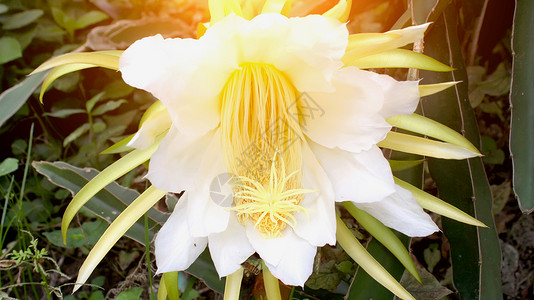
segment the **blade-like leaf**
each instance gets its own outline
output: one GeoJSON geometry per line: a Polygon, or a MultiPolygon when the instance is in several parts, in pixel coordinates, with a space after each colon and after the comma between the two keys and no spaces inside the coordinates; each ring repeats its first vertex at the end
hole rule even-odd
{"type": "Polygon", "coordinates": [[[534,20],[532,13],[534,10],[534,1],[516,1],[513,37],[513,76],[510,94],[512,120],[510,128],[510,149],[513,165],[513,187],[521,210],[525,213],[531,213],[534,209],[534,157],[532,153],[534,146],[534,86],[531,81],[534,77],[534,40],[531,33],[534,32],[534,20]]]}
{"type": "Polygon", "coordinates": [[[13,116],[28,99],[41,83],[46,75],[46,73],[42,73],[40,74],[36,74],[28,77],[23,81],[3,92],[0,96],[0,127],[12,116],[13,116]]]}
{"type": "MultiPolygon", "coordinates": [[[[453,161],[429,159],[429,169],[438,186],[440,198],[482,221],[489,228],[478,228],[445,218],[442,219],[443,230],[451,245],[451,254],[454,284],[462,299],[502,299],[502,293],[500,277],[500,248],[491,211],[492,197],[480,157],[462,161],[453,161]]],[[[456,6],[450,5],[425,38],[425,53],[441,61],[449,61],[458,70],[447,73],[422,72],[420,76],[430,83],[452,81],[462,81],[455,88],[424,98],[423,103],[425,115],[459,132],[465,132],[465,136],[476,146],[480,143],[476,121],[468,100],[467,78],[460,46],[456,30],[458,24],[456,6]]]]}

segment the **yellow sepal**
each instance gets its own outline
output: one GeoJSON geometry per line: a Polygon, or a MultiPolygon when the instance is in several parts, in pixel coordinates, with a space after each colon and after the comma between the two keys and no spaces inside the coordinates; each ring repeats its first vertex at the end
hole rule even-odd
{"type": "Polygon", "coordinates": [[[337,19],[341,22],[343,23],[347,22],[348,18],[350,14],[352,4],[352,0],[340,0],[336,5],[329,10],[324,13],[323,12],[323,16],[332,18],[337,19]]]}
{"type": "Polygon", "coordinates": [[[289,9],[290,11],[292,1],[290,0],[267,0],[264,5],[262,9],[261,13],[276,13],[281,14],[287,16],[289,15],[289,9]]]}
{"type": "Polygon", "coordinates": [[[463,159],[481,156],[480,153],[471,151],[462,147],[457,146],[453,144],[431,140],[406,134],[403,134],[391,131],[387,134],[386,138],[378,143],[376,144],[380,147],[386,148],[403,152],[438,158],[449,159],[463,159]]]}
{"type": "Polygon", "coordinates": [[[92,197],[107,185],[136,167],[148,160],[158,147],[165,134],[160,135],[155,143],[146,149],[142,150],[134,150],[112,164],[105,169],[90,181],[76,194],[67,207],[62,219],[61,230],[64,243],[66,243],[66,239],[68,227],[75,215],[84,204],[92,197]]]}
{"type": "Polygon", "coordinates": [[[460,82],[445,82],[436,84],[419,85],[419,89],[420,97],[423,97],[435,94],[455,85],[459,83],[460,82]]]}
{"type": "Polygon", "coordinates": [[[421,279],[414,262],[405,246],[393,232],[393,231],[368,213],[358,208],[351,202],[346,201],[342,203],[347,210],[358,222],[362,226],[376,239],[390,251],[402,264],[415,279],[421,283],[422,283],[421,279]]]}
{"type": "Polygon", "coordinates": [[[179,295],[178,280],[178,271],[171,271],[173,272],[169,272],[163,273],[162,280],[163,283],[164,281],[166,291],[168,296],[169,300],[178,300],[180,299],[179,295]]]}
{"type": "Polygon", "coordinates": [[[244,272],[244,270],[241,266],[238,270],[231,274],[226,277],[225,289],[224,296],[223,300],[239,300],[239,297],[241,289],[241,284],[244,272]]]}
{"type": "Polygon", "coordinates": [[[336,216],[337,226],[336,236],[339,244],[352,259],[374,279],[401,299],[411,299],[415,300],[415,298],[407,291],[400,284],[378,261],[376,261],[354,236],[352,233],[338,216],[336,216]]]}
{"type": "Polygon", "coordinates": [[[117,70],[119,69],[119,58],[123,51],[121,50],[111,50],[107,51],[88,52],[76,53],[70,53],[55,57],[43,63],[30,74],[34,74],[63,65],[74,64],[90,64],[96,67],[102,67],[117,70]]]}
{"type": "Polygon", "coordinates": [[[211,25],[221,20],[229,14],[233,13],[239,16],[244,17],[241,8],[240,1],[236,0],[209,0],[209,9],[211,17],[210,21],[211,25]]]}
{"type": "Polygon", "coordinates": [[[442,72],[454,71],[454,69],[426,55],[403,49],[394,49],[354,59],[347,55],[342,58],[343,63],[347,66],[355,66],[361,69],[378,68],[410,68],[442,72]]]}
{"type": "Polygon", "coordinates": [[[395,127],[438,139],[466,149],[480,155],[479,150],[468,140],[464,136],[450,128],[440,123],[433,120],[417,114],[410,115],[400,115],[388,118],[386,121],[390,124],[395,127]]]}
{"type": "Polygon", "coordinates": [[[87,280],[96,267],[113,246],[135,222],[163,197],[167,193],[151,186],[127,207],[114,221],[103,234],[90,252],[80,268],[73,292],[79,289],[87,280]]]}
{"type": "Polygon", "coordinates": [[[394,177],[395,183],[401,187],[411,192],[421,207],[428,210],[466,224],[472,225],[480,227],[487,227],[485,224],[474,218],[461,210],[442,200],[432,195],[427,193],[416,187],[398,178],[394,177]]]}

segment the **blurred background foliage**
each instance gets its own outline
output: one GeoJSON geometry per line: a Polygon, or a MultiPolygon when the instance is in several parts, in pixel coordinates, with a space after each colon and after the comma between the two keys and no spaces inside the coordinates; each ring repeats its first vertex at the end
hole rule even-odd
{"type": "MultiPolygon", "coordinates": [[[[109,253],[80,292],[70,296],[73,281],[83,259],[110,222],[145,186],[143,167],[132,171],[92,199],[78,216],[64,246],[59,231],[62,212],[75,191],[118,157],[98,154],[135,131],[142,113],[155,99],[149,94],[125,85],[116,71],[89,69],[67,75],[57,80],[45,95],[43,105],[38,101],[38,90],[44,74],[26,76],[38,65],[53,56],[69,52],[123,49],[139,38],[159,33],[167,37],[195,37],[197,24],[208,19],[206,3],[200,0],[3,0],[0,4],[0,154],[0,185],[2,209],[0,228],[0,296],[22,299],[152,299],[159,283],[159,277],[153,277],[155,267],[149,243],[166,216],[164,202],[138,221],[109,253]]],[[[351,32],[380,32],[429,21],[433,22],[423,45],[418,45],[423,52],[455,68],[453,72],[443,74],[419,73],[424,82],[461,81],[454,89],[423,99],[419,112],[461,132],[480,148],[485,157],[459,162],[428,160],[422,165],[395,175],[439,196],[482,220],[490,227],[478,229],[433,216],[444,231],[425,238],[401,238],[411,249],[423,281],[422,285],[415,281],[392,256],[347,214],[340,212],[357,238],[366,243],[371,253],[418,299],[525,299],[533,297],[534,251],[534,218],[528,214],[534,207],[532,194],[534,162],[530,153],[534,146],[534,106],[528,97],[532,94],[532,42],[534,3],[520,0],[514,21],[514,0],[359,0],[354,2],[348,26],[351,32]],[[514,188],[520,201],[514,201],[514,188]]],[[[318,252],[313,273],[304,288],[286,288],[283,295],[297,299],[388,299],[394,297],[370,278],[338,247],[324,247],[318,252]]],[[[178,274],[182,299],[219,298],[224,285],[213,268],[207,252],[188,271],[178,274]]],[[[251,258],[245,264],[245,276],[242,294],[245,299],[260,299],[265,296],[257,259],[251,258]]],[[[302,13],[321,13],[337,2],[330,0],[294,0],[302,13]]],[[[405,80],[407,70],[376,70],[405,80]]],[[[171,207],[177,198],[169,194],[166,203],[171,207]]],[[[408,159],[399,153],[391,153],[391,158],[408,159]]]]}

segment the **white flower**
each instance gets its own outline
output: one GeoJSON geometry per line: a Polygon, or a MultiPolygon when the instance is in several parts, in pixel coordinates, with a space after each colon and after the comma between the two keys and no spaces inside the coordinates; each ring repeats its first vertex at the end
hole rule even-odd
{"type": "MultiPolygon", "coordinates": [[[[439,229],[409,192],[394,184],[390,166],[377,145],[392,128],[384,119],[392,116],[413,113],[419,99],[418,82],[399,82],[388,76],[344,66],[341,60],[348,45],[348,33],[345,24],[331,18],[315,15],[299,18],[288,18],[278,14],[260,14],[249,21],[232,14],[213,24],[200,39],[164,39],[159,35],[138,40],[120,57],[120,70],[126,83],[150,92],[163,103],[172,121],[170,130],[151,159],[147,177],[157,189],[173,192],[186,191],[156,238],[156,256],[159,273],[187,269],[208,244],[218,275],[225,276],[234,273],[251,254],[257,252],[274,275],[286,284],[302,286],[311,273],[317,247],[336,242],[335,201],[351,201],[387,225],[411,236],[425,236],[439,229]],[[216,192],[229,202],[217,203],[213,196],[213,184],[222,174],[234,174],[233,185],[216,192]]],[[[420,38],[427,26],[407,30],[410,36],[401,40],[406,44],[420,38]]],[[[134,146],[140,147],[149,136],[141,130],[134,146]]]]}

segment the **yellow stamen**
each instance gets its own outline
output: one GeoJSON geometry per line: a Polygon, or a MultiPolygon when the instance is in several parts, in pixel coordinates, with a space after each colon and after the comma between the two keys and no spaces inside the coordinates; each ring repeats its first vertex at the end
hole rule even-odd
{"type": "Polygon", "coordinates": [[[245,63],[231,76],[222,93],[221,100],[221,136],[227,164],[238,182],[234,183],[234,205],[232,209],[236,211],[240,222],[245,225],[248,219],[255,224],[255,228],[267,237],[275,237],[280,235],[287,225],[294,226],[295,222],[294,213],[306,211],[300,205],[303,195],[312,191],[301,189],[301,141],[302,133],[300,128],[297,101],[297,91],[285,75],[271,65],[262,63],[245,63]],[[286,170],[290,174],[286,177],[286,170]]]}

